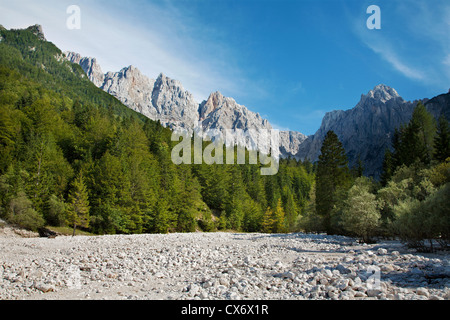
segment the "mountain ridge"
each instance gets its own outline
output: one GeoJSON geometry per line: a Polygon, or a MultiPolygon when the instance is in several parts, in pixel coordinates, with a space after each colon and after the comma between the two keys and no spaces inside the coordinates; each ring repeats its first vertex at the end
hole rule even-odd
{"type": "MultiPolygon", "coordinates": [[[[95,85],[114,96],[130,108],[154,120],[159,120],[163,126],[169,127],[174,130],[187,129],[188,131],[201,128],[203,132],[213,129],[223,130],[228,129],[257,130],[272,130],[273,128],[267,119],[263,119],[259,113],[251,111],[246,107],[237,103],[233,98],[223,96],[219,91],[214,92],[205,100],[198,103],[190,92],[184,89],[180,81],[171,79],[162,73],[155,79],[151,79],[143,75],[138,68],[132,66],[126,67],[117,72],[107,72],[104,76],[95,58],[83,57],[77,53],[68,51],[64,53],[70,62],[79,64],[86,73],[88,77],[95,85]]],[[[290,131],[280,131],[280,149],[282,157],[295,156],[299,145],[308,137],[298,132],[290,131]]],[[[246,147],[250,147],[249,143],[240,140],[246,147]]]]}

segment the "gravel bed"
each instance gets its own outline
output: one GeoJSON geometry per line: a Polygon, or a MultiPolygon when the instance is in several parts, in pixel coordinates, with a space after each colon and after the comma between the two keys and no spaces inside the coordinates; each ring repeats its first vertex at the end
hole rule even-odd
{"type": "Polygon", "coordinates": [[[200,233],[156,235],[123,235],[86,237],[26,238],[0,233],[0,299],[6,300],[19,299],[76,299],[115,300],[119,299],[176,300],[200,299],[213,300],[255,300],[340,299],[450,300],[450,266],[448,253],[420,254],[407,250],[396,241],[388,241],[371,245],[359,244],[353,238],[315,234],[270,234],[200,233]]]}

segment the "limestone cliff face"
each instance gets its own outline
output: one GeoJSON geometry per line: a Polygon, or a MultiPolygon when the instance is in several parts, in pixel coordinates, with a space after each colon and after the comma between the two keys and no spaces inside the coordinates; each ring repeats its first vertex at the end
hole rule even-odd
{"type": "MultiPolygon", "coordinates": [[[[328,130],[333,130],[337,135],[342,143],[347,155],[351,167],[355,165],[359,157],[363,162],[366,175],[379,176],[381,172],[382,164],[386,148],[391,148],[391,142],[394,131],[402,124],[409,122],[415,107],[419,101],[405,101],[393,88],[380,84],[366,94],[361,96],[359,103],[352,109],[344,111],[342,110],[329,112],[324,117],[320,128],[315,134],[307,138],[300,146],[296,157],[302,159],[307,158],[312,161],[318,160],[323,140],[328,130]]],[[[426,99],[422,101],[430,112],[436,117],[443,113],[448,115],[450,108],[450,94],[445,94],[430,100],[426,99]]]]}
{"type": "Polygon", "coordinates": [[[65,52],[66,59],[73,63],[79,64],[83,69],[87,75],[90,81],[94,83],[98,87],[100,87],[104,84],[105,76],[95,58],[91,58],[83,57],[80,54],[71,52],[65,52]]]}

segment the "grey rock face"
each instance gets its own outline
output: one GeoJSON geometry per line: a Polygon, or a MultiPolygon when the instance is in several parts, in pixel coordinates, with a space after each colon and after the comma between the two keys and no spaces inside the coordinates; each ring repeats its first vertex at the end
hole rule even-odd
{"type": "MultiPolygon", "coordinates": [[[[378,177],[381,171],[385,150],[391,147],[391,142],[395,129],[408,122],[416,105],[420,101],[404,101],[393,88],[383,85],[378,85],[366,95],[362,95],[360,101],[353,109],[333,111],[326,114],[319,129],[314,135],[309,137],[300,146],[296,158],[317,161],[324,137],[329,130],[333,130],[337,135],[342,143],[349,160],[350,167],[355,166],[359,156],[365,166],[365,174],[378,177]]],[[[449,113],[450,108],[450,94],[445,94],[430,100],[422,100],[430,112],[437,117],[442,113],[449,113]]]]}
{"type": "Polygon", "coordinates": [[[155,83],[152,95],[152,104],[157,112],[157,119],[152,120],[160,120],[163,125],[172,127],[173,129],[180,128],[186,128],[191,129],[198,124],[198,104],[194,99],[192,94],[184,89],[179,81],[168,78],[164,74],[160,74],[155,83]]]}
{"type": "Polygon", "coordinates": [[[64,52],[67,60],[73,63],[79,64],[83,69],[87,75],[90,81],[94,83],[97,87],[101,87],[105,80],[105,76],[102,71],[100,66],[95,58],[82,57],[80,54],[71,52],[64,52]]]}
{"type": "Polygon", "coordinates": [[[96,85],[115,97],[130,108],[145,115],[150,118],[154,117],[155,113],[151,107],[151,94],[154,83],[154,81],[141,74],[138,69],[137,69],[132,66],[123,69],[118,72],[109,72],[104,75],[104,82],[100,85],[96,85]]]}
{"type": "Polygon", "coordinates": [[[290,156],[294,157],[299,151],[299,149],[301,145],[308,137],[305,135],[299,132],[293,131],[280,131],[279,136],[280,134],[280,152],[283,157],[287,157],[290,156]]]}

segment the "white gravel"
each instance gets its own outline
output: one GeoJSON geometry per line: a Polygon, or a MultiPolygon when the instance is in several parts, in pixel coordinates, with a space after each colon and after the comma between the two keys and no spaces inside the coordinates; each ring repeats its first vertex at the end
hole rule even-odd
{"type": "Polygon", "coordinates": [[[421,299],[450,299],[450,271],[449,255],[444,253],[421,255],[406,250],[398,243],[393,241],[369,245],[359,245],[353,238],[311,234],[274,234],[200,233],[158,235],[104,236],[90,237],[24,238],[0,232],[0,299],[105,299],[109,300],[124,299],[168,300],[173,299],[244,300],[301,299],[421,299]]]}

